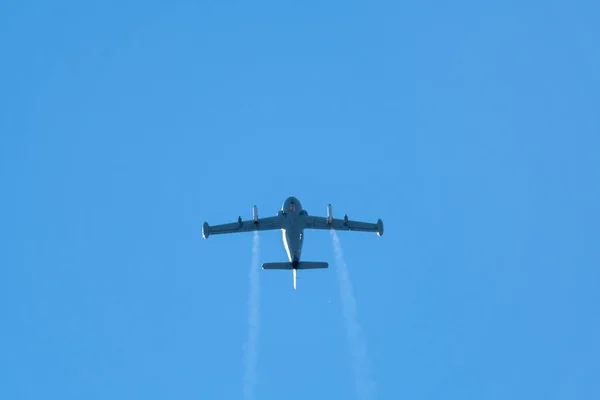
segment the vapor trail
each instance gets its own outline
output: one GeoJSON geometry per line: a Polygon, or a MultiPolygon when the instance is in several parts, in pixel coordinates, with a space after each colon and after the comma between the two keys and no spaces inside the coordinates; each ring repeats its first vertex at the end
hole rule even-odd
{"type": "Polygon", "coordinates": [[[355,379],[357,394],[359,399],[374,399],[376,394],[375,383],[371,377],[370,364],[367,352],[365,340],[361,327],[358,322],[356,312],[356,303],[346,264],[344,260],[339,239],[335,231],[331,229],[331,234],[335,251],[337,268],[336,268],[338,280],[340,285],[340,294],[344,317],[346,324],[347,338],[352,356],[353,368],[355,379]]]}
{"type": "Polygon", "coordinates": [[[257,361],[258,355],[257,350],[259,327],[259,274],[260,270],[259,259],[259,235],[256,230],[253,235],[252,260],[251,267],[249,273],[249,297],[248,301],[249,309],[249,315],[248,320],[249,324],[248,331],[248,339],[246,345],[246,360],[244,380],[244,398],[250,400],[254,398],[253,393],[253,389],[257,382],[257,361]]]}

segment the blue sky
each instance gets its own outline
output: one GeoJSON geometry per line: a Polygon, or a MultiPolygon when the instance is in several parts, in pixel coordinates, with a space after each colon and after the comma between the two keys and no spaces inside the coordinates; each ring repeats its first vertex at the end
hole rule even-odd
{"type": "MultiPolygon", "coordinates": [[[[201,238],[202,222],[217,224],[250,217],[255,203],[261,216],[276,213],[287,196],[296,195],[310,214],[325,215],[328,202],[337,216],[385,223],[385,235],[341,232],[340,237],[379,399],[591,399],[600,397],[600,319],[599,187],[600,5],[591,1],[434,2],[298,1],[227,2],[158,1],[7,1],[0,8],[0,184],[0,399],[242,398],[244,346],[248,333],[248,272],[251,264],[252,234],[201,238]]],[[[289,272],[261,271],[256,399],[357,398],[343,316],[332,242],[327,232],[307,231],[303,258],[332,264],[329,270],[302,272],[295,293],[289,272]]],[[[285,261],[280,231],[260,234],[260,262],[285,261]]]]}

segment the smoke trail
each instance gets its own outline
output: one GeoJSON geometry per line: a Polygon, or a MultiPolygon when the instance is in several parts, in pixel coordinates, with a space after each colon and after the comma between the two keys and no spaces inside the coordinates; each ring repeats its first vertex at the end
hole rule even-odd
{"type": "Polygon", "coordinates": [[[344,318],[346,323],[347,339],[351,350],[357,392],[360,399],[371,399],[375,398],[375,384],[370,375],[370,365],[363,333],[361,327],[358,322],[356,312],[356,303],[346,264],[343,257],[339,239],[335,231],[331,229],[331,234],[335,251],[337,266],[337,275],[340,286],[340,294],[344,318]]]}
{"type": "Polygon", "coordinates": [[[259,235],[256,230],[253,236],[252,259],[251,267],[249,273],[249,312],[248,323],[249,321],[248,339],[246,345],[246,362],[244,380],[244,398],[249,400],[253,399],[253,389],[257,382],[257,347],[259,328],[259,274],[260,270],[259,261],[259,235]]]}

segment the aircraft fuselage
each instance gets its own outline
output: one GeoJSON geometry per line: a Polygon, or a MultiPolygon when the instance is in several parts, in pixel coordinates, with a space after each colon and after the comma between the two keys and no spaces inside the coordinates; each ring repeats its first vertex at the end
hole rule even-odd
{"type": "Polygon", "coordinates": [[[303,209],[301,204],[295,197],[290,197],[285,200],[280,213],[286,215],[285,222],[286,220],[285,226],[282,230],[282,238],[289,260],[295,267],[301,259],[302,246],[303,246],[304,227],[303,218],[306,213],[303,209]]]}

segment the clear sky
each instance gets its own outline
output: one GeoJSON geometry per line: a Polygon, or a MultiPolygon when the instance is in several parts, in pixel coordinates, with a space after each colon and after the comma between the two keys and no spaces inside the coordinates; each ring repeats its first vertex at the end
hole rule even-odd
{"type": "MultiPolygon", "coordinates": [[[[600,142],[600,4],[595,1],[303,1],[7,1],[0,8],[0,399],[242,399],[253,234],[201,237],[202,222],[217,224],[250,217],[255,203],[261,216],[275,214],[287,196],[295,195],[310,214],[325,215],[328,202],[337,217],[385,222],[385,235],[341,232],[339,236],[356,303],[357,320],[362,328],[378,399],[600,399],[600,221],[599,156],[600,142]]],[[[303,259],[330,262],[330,270],[302,271],[294,293],[289,271],[261,271],[255,399],[357,399],[332,241],[327,231],[307,231],[303,259]]],[[[280,231],[260,233],[260,262],[286,261],[280,231]]]]}

